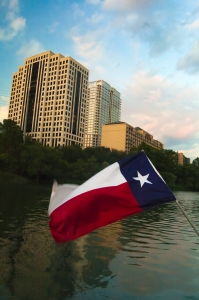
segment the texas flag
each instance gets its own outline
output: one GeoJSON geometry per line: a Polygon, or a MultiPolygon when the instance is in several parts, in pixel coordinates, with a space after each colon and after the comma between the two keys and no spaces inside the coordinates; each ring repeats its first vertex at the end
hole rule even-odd
{"type": "Polygon", "coordinates": [[[111,165],[95,175],[80,186],[67,184],[59,185],[55,182],[53,186],[48,212],[50,217],[49,225],[53,237],[57,243],[70,241],[80,237],[96,229],[126,217],[161,204],[171,201],[176,201],[175,197],[161,176],[143,151],[135,155],[124,159],[111,165]]]}

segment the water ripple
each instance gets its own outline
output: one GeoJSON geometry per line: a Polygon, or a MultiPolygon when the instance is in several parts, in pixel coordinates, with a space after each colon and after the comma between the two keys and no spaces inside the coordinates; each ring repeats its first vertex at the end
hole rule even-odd
{"type": "MultiPolygon", "coordinates": [[[[77,300],[100,299],[129,300],[134,299],[138,300],[199,299],[199,270],[198,266],[199,248],[199,239],[183,214],[175,203],[169,203],[119,221],[95,231],[75,241],[61,245],[56,245],[51,237],[48,225],[47,211],[49,200],[49,190],[35,190],[31,192],[27,190],[23,194],[20,190],[18,199],[15,191],[15,198],[18,202],[13,202],[13,196],[5,204],[4,211],[0,215],[0,280],[2,288],[0,286],[0,299],[6,298],[10,299],[49,300],[70,299],[77,300]]],[[[191,219],[199,230],[199,193],[181,192],[175,192],[183,208],[191,219]]]]}

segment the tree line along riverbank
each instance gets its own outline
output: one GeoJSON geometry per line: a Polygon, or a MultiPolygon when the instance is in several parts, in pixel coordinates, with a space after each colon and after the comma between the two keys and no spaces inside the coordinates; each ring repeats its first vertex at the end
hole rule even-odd
{"type": "Polygon", "coordinates": [[[192,164],[182,165],[178,165],[176,161],[176,153],[172,150],[168,149],[158,150],[143,143],[136,148],[132,148],[128,154],[122,151],[112,150],[104,147],[88,148],[83,149],[79,146],[75,145],[53,148],[44,146],[40,143],[36,142],[27,137],[25,144],[23,140],[23,133],[20,128],[13,120],[5,119],[0,125],[0,178],[11,181],[15,180],[23,181],[27,180],[39,182],[51,182],[55,179],[60,183],[75,183],[79,184],[85,181],[98,172],[113,163],[130,155],[137,153],[143,149],[147,155],[166,182],[172,190],[186,190],[199,191],[199,158],[195,159],[192,164]]]}

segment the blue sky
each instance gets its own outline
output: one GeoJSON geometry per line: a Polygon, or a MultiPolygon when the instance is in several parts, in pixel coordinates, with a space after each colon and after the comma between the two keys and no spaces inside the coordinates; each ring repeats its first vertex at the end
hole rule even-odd
{"type": "Polygon", "coordinates": [[[199,4],[198,0],[125,0],[121,1],[111,0],[47,0],[43,1],[27,0],[0,0],[0,121],[7,117],[12,75],[24,61],[28,57],[48,50],[68,56],[69,55],[84,65],[90,70],[89,81],[104,80],[120,92],[122,101],[122,110],[121,119],[135,127],[139,126],[153,135],[157,139],[164,143],[165,148],[183,152],[186,156],[192,159],[199,157],[199,4]]]}

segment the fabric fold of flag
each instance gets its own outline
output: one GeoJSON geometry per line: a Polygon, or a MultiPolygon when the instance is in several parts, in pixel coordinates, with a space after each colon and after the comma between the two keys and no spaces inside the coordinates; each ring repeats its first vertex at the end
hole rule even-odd
{"type": "Polygon", "coordinates": [[[70,241],[80,237],[96,229],[106,225],[160,204],[177,200],[173,194],[144,152],[143,151],[135,155],[124,159],[109,166],[92,177],[80,186],[67,184],[59,185],[54,181],[48,212],[50,219],[49,225],[53,237],[57,243],[70,241]]]}

